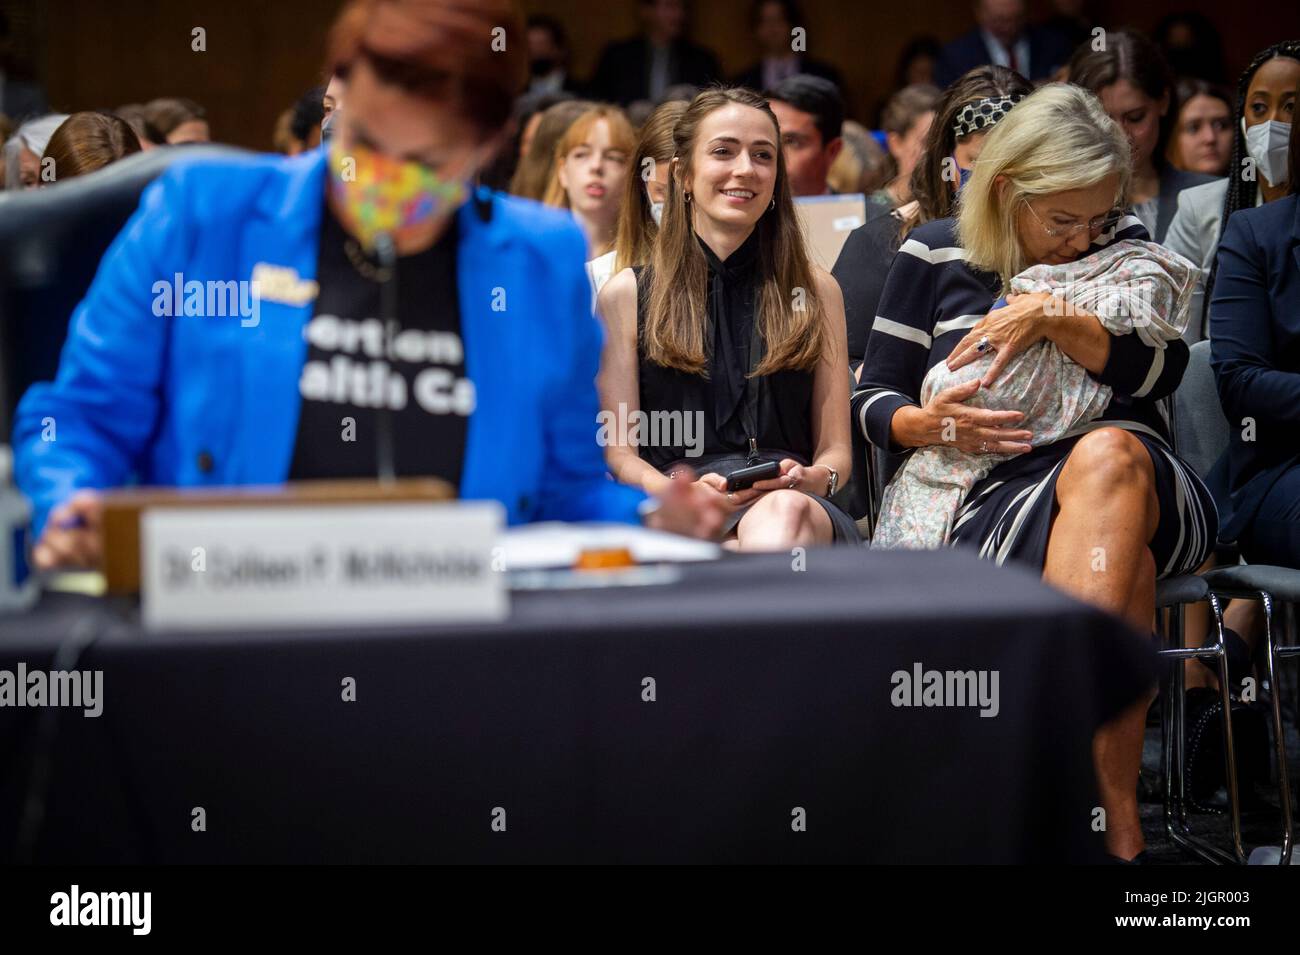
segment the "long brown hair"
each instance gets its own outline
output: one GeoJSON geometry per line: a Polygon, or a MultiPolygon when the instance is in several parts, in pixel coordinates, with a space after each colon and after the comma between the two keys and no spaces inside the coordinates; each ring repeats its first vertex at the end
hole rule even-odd
{"type": "Polygon", "coordinates": [[[1068,82],[1082,87],[1099,96],[1102,90],[1123,79],[1157,102],[1168,94],[1170,98],[1169,106],[1160,121],[1158,139],[1150,160],[1157,172],[1162,172],[1168,163],[1167,146],[1176,124],[1177,112],[1174,96],[1174,76],[1160,48],[1144,34],[1135,30],[1123,29],[1106,32],[1104,49],[1094,50],[1090,43],[1081,44],[1075,51],[1068,65],[1068,82]]]}
{"type": "Polygon", "coordinates": [[[696,236],[683,185],[692,178],[694,153],[699,125],[708,114],[734,103],[762,111],[772,122],[777,166],[773,206],[763,212],[754,228],[759,232],[759,266],[760,280],[755,321],[766,346],[764,357],[752,374],[763,375],[786,369],[811,370],[824,355],[827,347],[824,315],[793,203],[780,144],[780,126],[767,100],[750,90],[739,87],[715,87],[695,96],[674,128],[676,167],[670,176],[660,231],[651,259],[652,278],[641,344],[646,358],[655,364],[706,376],[708,359],[706,294],[708,283],[708,262],[696,236]]]}
{"type": "Polygon", "coordinates": [[[642,126],[627,178],[615,246],[615,271],[649,262],[658,226],[651,213],[650,202],[646,192],[646,159],[655,164],[668,164],[674,153],[673,129],[688,105],[683,101],[672,101],[658,105],[642,126]]]}
{"type": "Polygon", "coordinates": [[[913,172],[910,189],[917,204],[915,212],[904,222],[900,234],[904,235],[920,225],[930,221],[947,218],[955,214],[956,197],[950,181],[955,172],[950,161],[957,144],[955,129],[957,116],[963,108],[982,99],[1006,97],[1024,98],[1034,90],[1032,84],[1017,72],[999,65],[985,65],[968,71],[947,88],[935,106],[935,116],[926,139],[924,150],[913,172]]]}

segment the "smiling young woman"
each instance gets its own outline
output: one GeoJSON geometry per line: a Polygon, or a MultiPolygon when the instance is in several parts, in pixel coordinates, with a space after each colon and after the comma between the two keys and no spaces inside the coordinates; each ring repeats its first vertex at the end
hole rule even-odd
{"type": "Polygon", "coordinates": [[[608,332],[599,385],[605,411],[687,411],[703,423],[702,457],[676,445],[613,441],[605,451],[610,470],[620,480],[657,494],[682,469],[705,472],[695,483],[724,500],[731,515],[721,535],[739,549],[784,549],[790,546],[859,540],[853,520],[828,500],[849,473],[848,370],[842,301],[835,281],[806,258],[782,155],[779,126],[767,101],[747,89],[712,89],[695,97],[674,128],[675,149],[660,230],[649,266],[623,270],[606,284],[597,301],[608,332]],[[726,474],[756,462],[771,465],[777,474],[748,488],[727,488],[726,474]]]}

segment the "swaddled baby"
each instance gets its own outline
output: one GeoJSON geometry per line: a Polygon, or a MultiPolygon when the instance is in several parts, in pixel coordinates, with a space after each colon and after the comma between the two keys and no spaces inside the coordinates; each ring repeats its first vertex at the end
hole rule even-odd
{"type": "MultiPolygon", "coordinates": [[[[1158,245],[1126,239],[1070,264],[1034,266],[1016,275],[1009,284],[1010,293],[1053,293],[1066,308],[1095,315],[1112,335],[1137,334],[1147,345],[1161,349],[1183,333],[1198,269],[1186,259],[1158,245]]],[[[956,512],[972,487],[1012,454],[966,452],[950,445],[933,445],[915,449],[884,492],[873,547],[935,548],[947,544],[956,512]]],[[[1051,444],[1073,429],[1098,417],[1111,400],[1111,389],[1095,380],[1083,367],[1065,355],[1054,343],[1044,340],[1011,359],[990,388],[981,388],[967,403],[975,407],[1023,412],[1025,418],[1015,428],[1030,430],[1035,447],[1051,444]]],[[[919,397],[923,405],[941,390],[983,377],[994,359],[991,352],[953,372],[943,360],[927,372],[919,397]]]]}

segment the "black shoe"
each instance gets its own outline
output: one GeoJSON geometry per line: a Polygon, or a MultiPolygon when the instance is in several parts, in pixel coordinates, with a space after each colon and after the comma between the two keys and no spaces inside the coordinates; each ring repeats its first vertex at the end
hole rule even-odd
{"type": "MultiPolygon", "coordinates": [[[[1224,641],[1228,662],[1229,678],[1233,694],[1240,692],[1243,681],[1251,675],[1253,668],[1252,655],[1249,647],[1235,630],[1224,627],[1224,641]]],[[[1199,657],[1198,661],[1213,673],[1217,679],[1220,673],[1218,659],[1199,657]]]]}
{"type": "MultiPolygon", "coordinates": [[[[1221,814],[1227,810],[1226,785],[1223,745],[1222,700],[1219,691],[1201,687],[1186,692],[1186,783],[1189,809],[1202,813],[1221,814]],[[1220,790],[1226,792],[1223,799],[1216,798],[1220,790]]],[[[1271,773],[1267,722],[1261,705],[1232,699],[1231,710],[1240,802],[1243,809],[1261,808],[1254,787],[1268,783],[1271,773]]]]}

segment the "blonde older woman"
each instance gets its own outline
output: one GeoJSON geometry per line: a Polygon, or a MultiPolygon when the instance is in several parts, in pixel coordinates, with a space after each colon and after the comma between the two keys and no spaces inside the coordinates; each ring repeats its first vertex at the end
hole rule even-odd
{"type": "MultiPolygon", "coordinates": [[[[961,197],[958,218],[930,222],[911,232],[890,269],[871,334],[854,403],[855,420],[872,443],[894,451],[947,443],[967,452],[1015,454],[974,485],[956,516],[950,541],[1000,563],[1011,559],[1037,568],[1047,582],[1122,617],[1141,633],[1152,627],[1156,578],[1196,569],[1210,551],[1217,531],[1214,504],[1200,480],[1170,450],[1168,428],[1155,402],[1177,388],[1189,353],[1181,339],[1156,348],[1135,334],[1112,335],[1096,316],[1064,307],[1045,293],[1012,296],[1007,306],[989,311],[1012,277],[1031,265],[1068,263],[1120,239],[1148,239],[1138,219],[1114,211],[1124,206],[1131,173],[1129,143],[1093,95],[1076,87],[1052,84],[1028,96],[989,134],[961,197]],[[1036,436],[1020,428],[1021,412],[971,407],[967,400],[994,381],[1012,358],[1046,339],[1114,392],[1100,417],[1050,443],[1034,446],[1036,436]],[[945,359],[954,370],[991,351],[996,356],[985,375],[919,402],[922,382],[930,368],[945,359]]],[[[1094,755],[1102,804],[1107,811],[1106,850],[1124,861],[1137,857],[1143,848],[1136,796],[1146,704],[1144,699],[1097,732],[1094,755]]]]}

